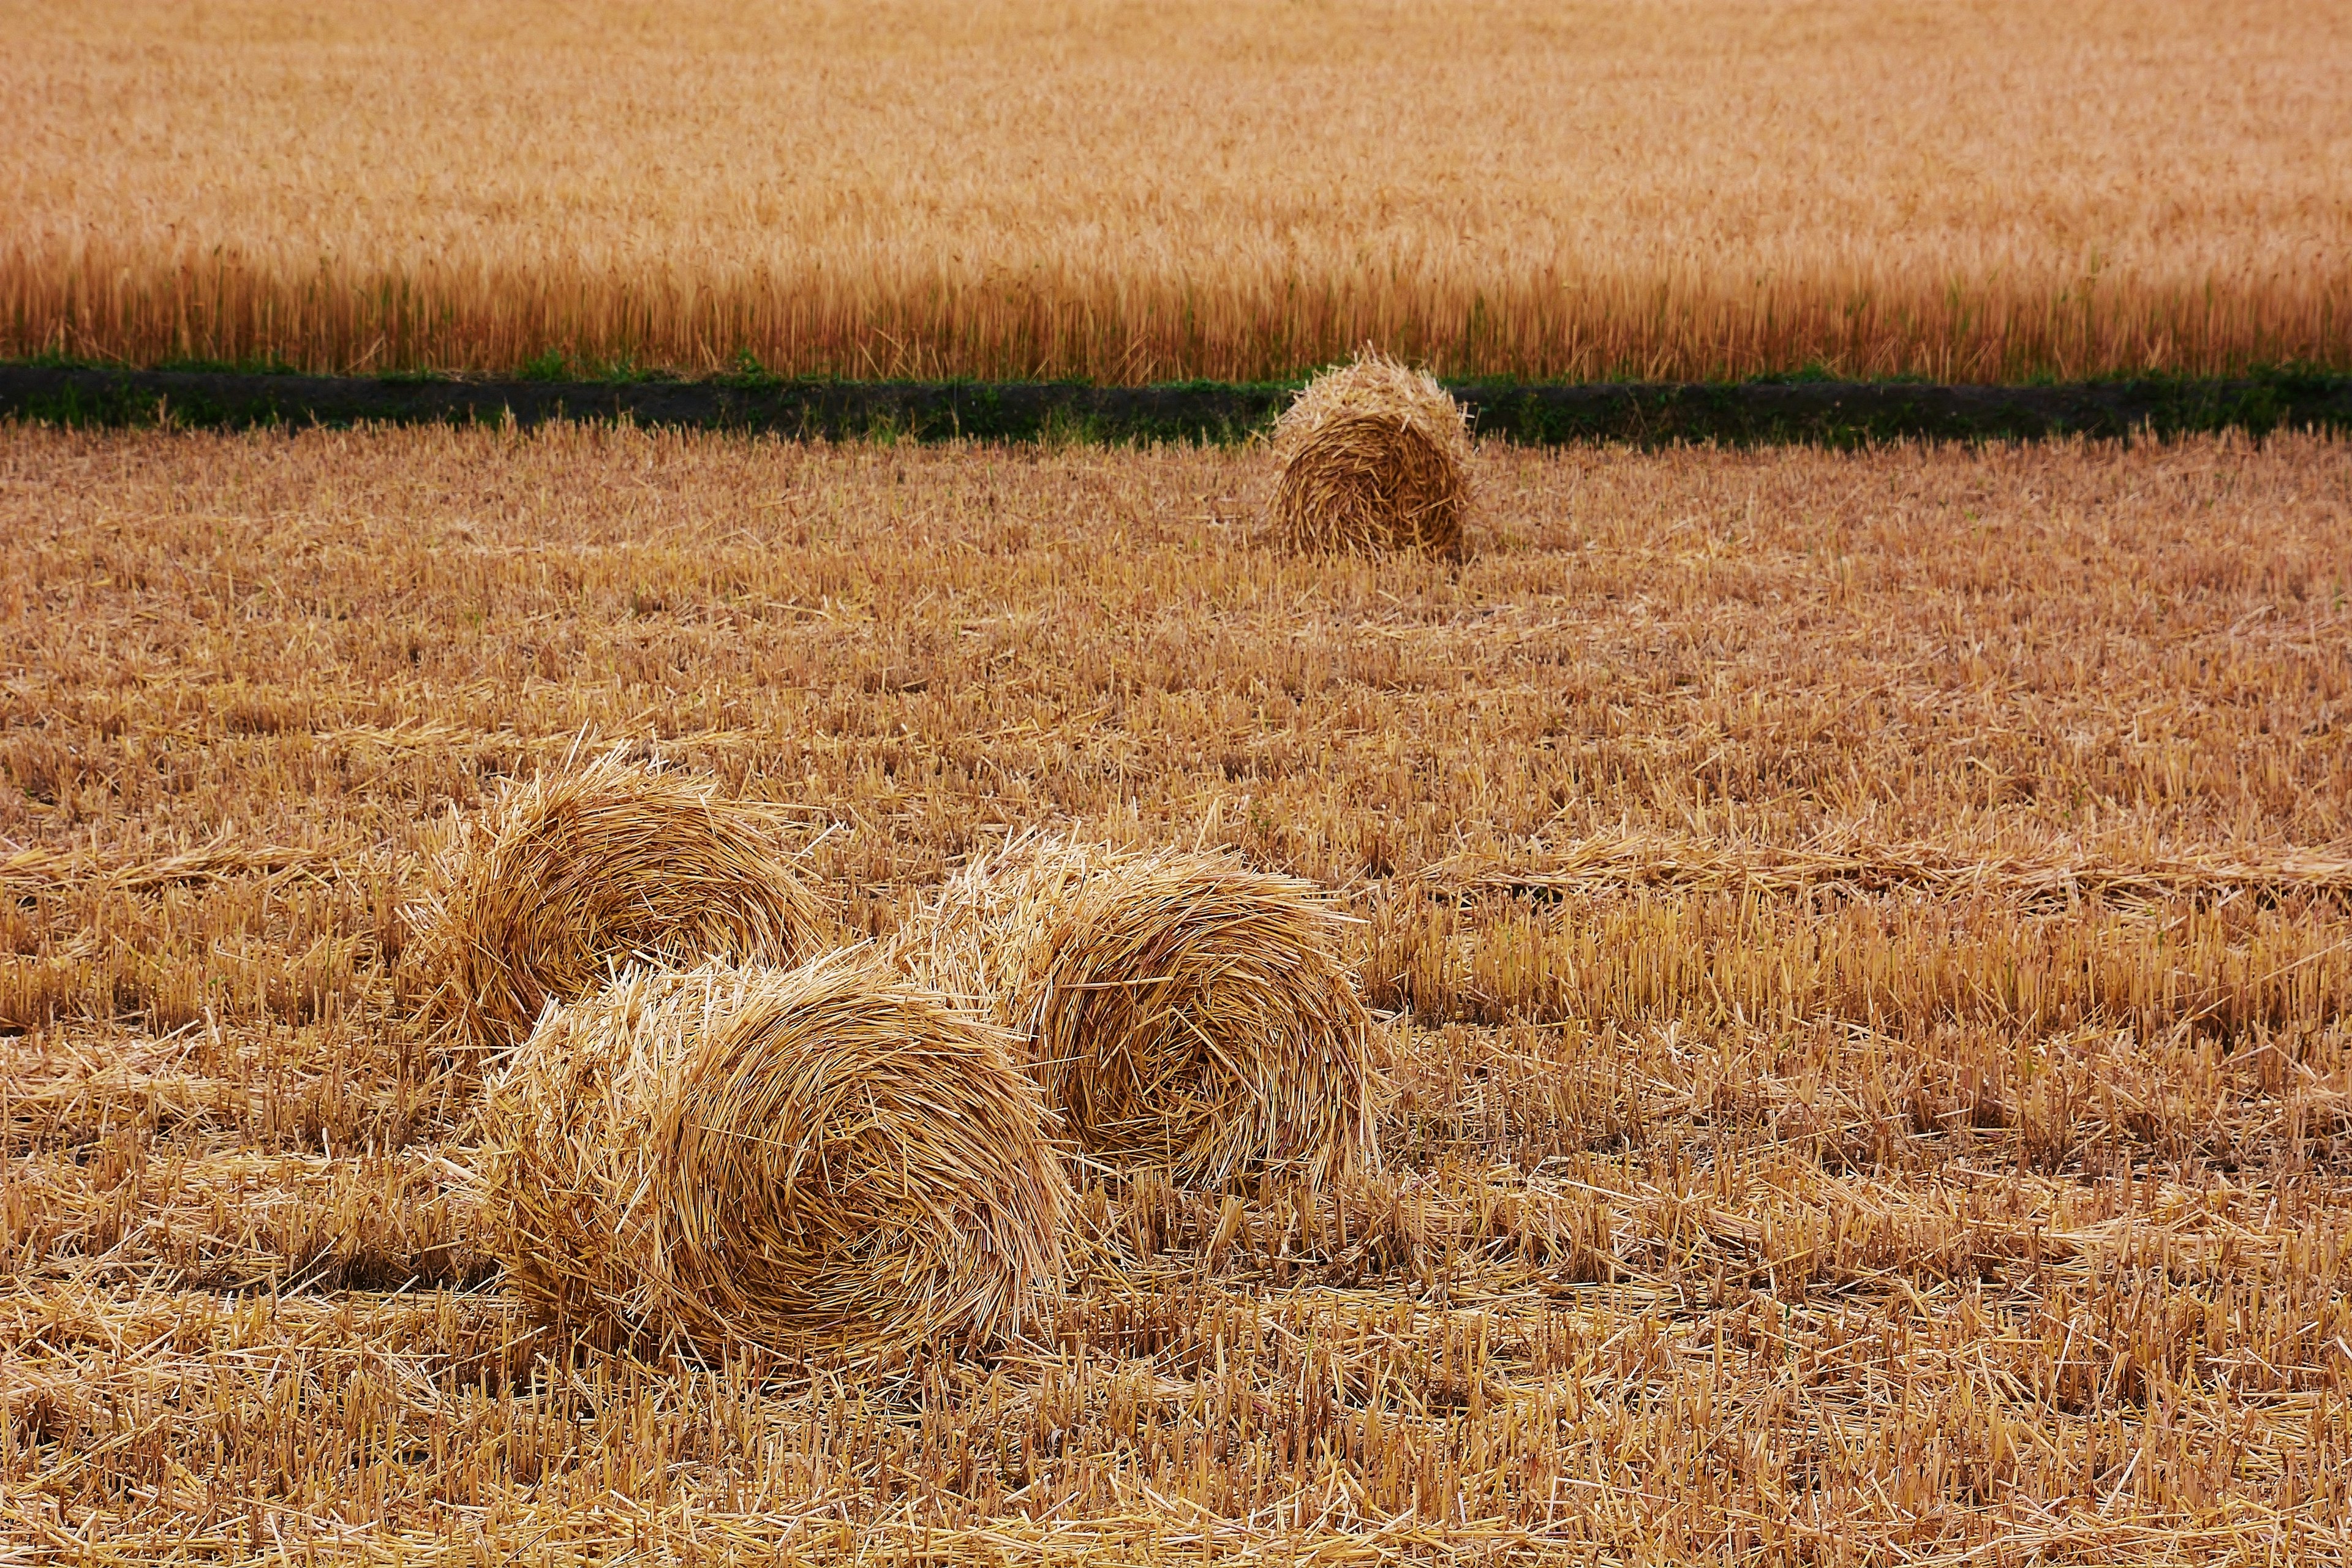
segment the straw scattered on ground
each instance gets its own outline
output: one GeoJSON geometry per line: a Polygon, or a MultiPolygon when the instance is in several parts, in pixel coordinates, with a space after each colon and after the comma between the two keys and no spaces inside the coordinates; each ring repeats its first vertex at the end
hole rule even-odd
{"type": "Polygon", "coordinates": [[[197,435],[0,429],[0,1558],[89,1564],[763,1559],[1359,1563],[2352,1563],[2352,443],[2308,437],[1874,450],[1485,450],[1474,557],[1275,555],[1250,542],[1264,455],[1221,449],[814,446],[591,428],[197,435]],[[1085,1177],[1063,1298],[1024,1342],[856,1376],[826,1358],[631,1358],[573,1346],[497,1280],[448,1073],[415,1046],[392,981],[434,826],[565,761],[581,730],[646,738],[747,802],[812,804],[805,865],[858,935],[891,939],[979,852],[1039,823],[1090,842],[1223,850],[1332,890],[1345,957],[1392,1047],[1373,1175],[1328,1188],[1085,1177]]]}

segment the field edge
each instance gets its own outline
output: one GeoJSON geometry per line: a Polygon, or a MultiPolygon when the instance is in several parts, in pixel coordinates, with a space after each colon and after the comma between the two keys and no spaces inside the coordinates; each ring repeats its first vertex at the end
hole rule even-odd
{"type": "MultiPolygon", "coordinates": [[[[532,426],[560,420],[767,433],[803,439],[961,439],[1048,443],[1240,443],[1265,432],[1296,389],[1291,384],[1184,383],[1118,387],[1077,382],[875,382],[773,378],[548,380],[403,376],[341,377],[244,368],[149,369],[64,363],[0,363],[0,417],[75,426],[241,428],[436,424],[532,426]]],[[[2007,385],[1770,378],[1735,383],[1449,383],[1480,435],[1529,447],[1581,443],[1868,446],[1895,440],[1981,441],[2352,429],[2352,375],[2281,369],[2227,378],[2134,378],[2007,385]]]]}

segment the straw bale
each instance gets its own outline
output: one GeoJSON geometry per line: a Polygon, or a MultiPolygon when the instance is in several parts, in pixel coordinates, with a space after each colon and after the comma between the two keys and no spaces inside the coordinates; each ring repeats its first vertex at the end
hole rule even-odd
{"type": "Polygon", "coordinates": [[[792,870],[758,806],[721,797],[709,778],[630,759],[618,748],[586,765],[511,784],[478,819],[461,821],[438,868],[438,892],[411,915],[418,930],[412,984],[424,992],[420,1009],[430,1037],[465,1060],[506,1048],[527,1035],[547,1002],[584,998],[630,964],[686,965],[713,957],[790,966],[828,946],[824,906],[792,870]]]}
{"type": "Polygon", "coordinates": [[[512,1286],[536,1314],[611,1345],[681,1342],[713,1359],[730,1346],[797,1355],[825,1349],[866,1355],[927,1342],[984,1345],[1024,1331],[1058,1290],[1069,1194],[1039,1089],[1022,1071],[1003,1032],[926,993],[866,953],[847,952],[788,971],[712,963],[688,971],[634,971],[592,999],[551,1010],[487,1087],[478,1111],[490,1241],[512,1286]]]}
{"type": "Polygon", "coordinates": [[[1319,375],[1305,387],[1277,424],[1272,441],[1279,472],[1270,508],[1268,538],[1280,546],[1306,552],[1417,550],[1457,559],[1463,552],[1471,449],[1464,411],[1433,378],[1366,349],[1351,363],[1319,375]]]}
{"type": "Polygon", "coordinates": [[[1376,1163],[1372,1110],[1378,1078],[1372,1023],[1339,954],[1339,915],[1310,882],[1256,870],[1227,853],[1129,851],[1054,838],[1028,838],[973,862],[910,921],[897,943],[899,962],[960,1003],[982,1010],[1014,1032],[1067,1135],[1088,1153],[1119,1165],[1159,1167],[1185,1181],[1213,1184],[1257,1169],[1317,1184],[1353,1178],[1376,1163]]]}

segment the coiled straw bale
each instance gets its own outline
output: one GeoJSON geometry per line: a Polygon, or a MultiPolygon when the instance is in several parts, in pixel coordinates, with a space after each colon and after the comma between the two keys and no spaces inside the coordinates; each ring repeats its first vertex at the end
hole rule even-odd
{"type": "Polygon", "coordinates": [[[1020,1068],[1003,1032],[943,1003],[866,954],[849,952],[787,971],[713,963],[688,971],[634,971],[594,997],[549,1013],[486,1088],[478,1110],[491,1236],[512,1286],[543,1320],[574,1325],[606,1344],[655,1345],[673,1338],[712,1358],[730,1345],[798,1355],[824,1348],[866,1355],[923,1342],[987,1343],[1024,1331],[1058,1289],[1069,1192],[1039,1090],[1020,1068]]]}
{"type": "Polygon", "coordinates": [[[1279,473],[1270,507],[1268,538],[1276,544],[1303,552],[1416,550],[1450,557],[1461,555],[1472,451],[1464,410],[1434,379],[1367,349],[1352,362],[1311,380],[1279,420],[1272,442],[1279,473]]]}
{"type": "Polygon", "coordinates": [[[1113,1164],[1162,1168],[1180,1180],[1216,1185],[1244,1171],[1265,1170],[1318,1184],[1354,1176],[1375,1163],[1372,1106],[1377,1080],[1371,1021],[1338,952],[1339,915],[1311,883],[1255,870],[1229,854],[1138,851],[1034,837],[974,861],[902,931],[896,951],[899,963],[961,1004],[982,1010],[1015,1033],[1066,1134],[1088,1153],[1113,1164]]]}
{"type": "Polygon", "coordinates": [[[691,964],[713,957],[789,966],[827,946],[824,907],[792,871],[757,806],[724,799],[709,778],[631,760],[618,748],[588,764],[513,784],[478,818],[462,822],[438,868],[439,891],[412,917],[419,931],[414,971],[428,1036],[462,1059],[478,1059],[523,1038],[547,1002],[586,997],[629,964],[691,964]]]}

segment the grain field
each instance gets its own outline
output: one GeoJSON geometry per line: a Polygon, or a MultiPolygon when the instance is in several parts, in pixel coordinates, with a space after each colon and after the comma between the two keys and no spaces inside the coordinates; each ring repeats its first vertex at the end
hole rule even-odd
{"type": "Polygon", "coordinates": [[[1466,561],[1294,559],[1251,542],[1273,477],[1254,450],[824,447],[561,426],[226,437],[0,430],[0,1562],[499,1564],[589,1561],[1940,1563],[2346,1561],[2352,1553],[2352,447],[2335,440],[1736,453],[1481,448],[1482,504],[1466,561]],[[1040,1331],[1000,1355],[702,1365],[604,1355],[532,1328],[487,1258],[462,1089],[419,1051],[394,985],[422,851],[445,819],[587,738],[697,765],[781,812],[856,933],[883,938],[960,864],[1024,828],[1232,849],[1335,890],[1394,1069],[1380,1108],[1381,1173],[1321,1195],[1090,1176],[1077,1204],[1073,1289],[1040,1331]]]}
{"type": "Polygon", "coordinates": [[[509,0],[504,4],[0,0],[0,117],[12,130],[0,187],[0,354],[280,363],[322,370],[767,371],[876,377],[1285,378],[1347,356],[1366,341],[1452,375],[1691,378],[1805,370],[1967,381],[2352,363],[2352,10],[2326,0],[2091,0],[2063,6],[1995,0],[1645,0],[1529,6],[1291,0],[980,0],[973,5],[509,0]]]}

